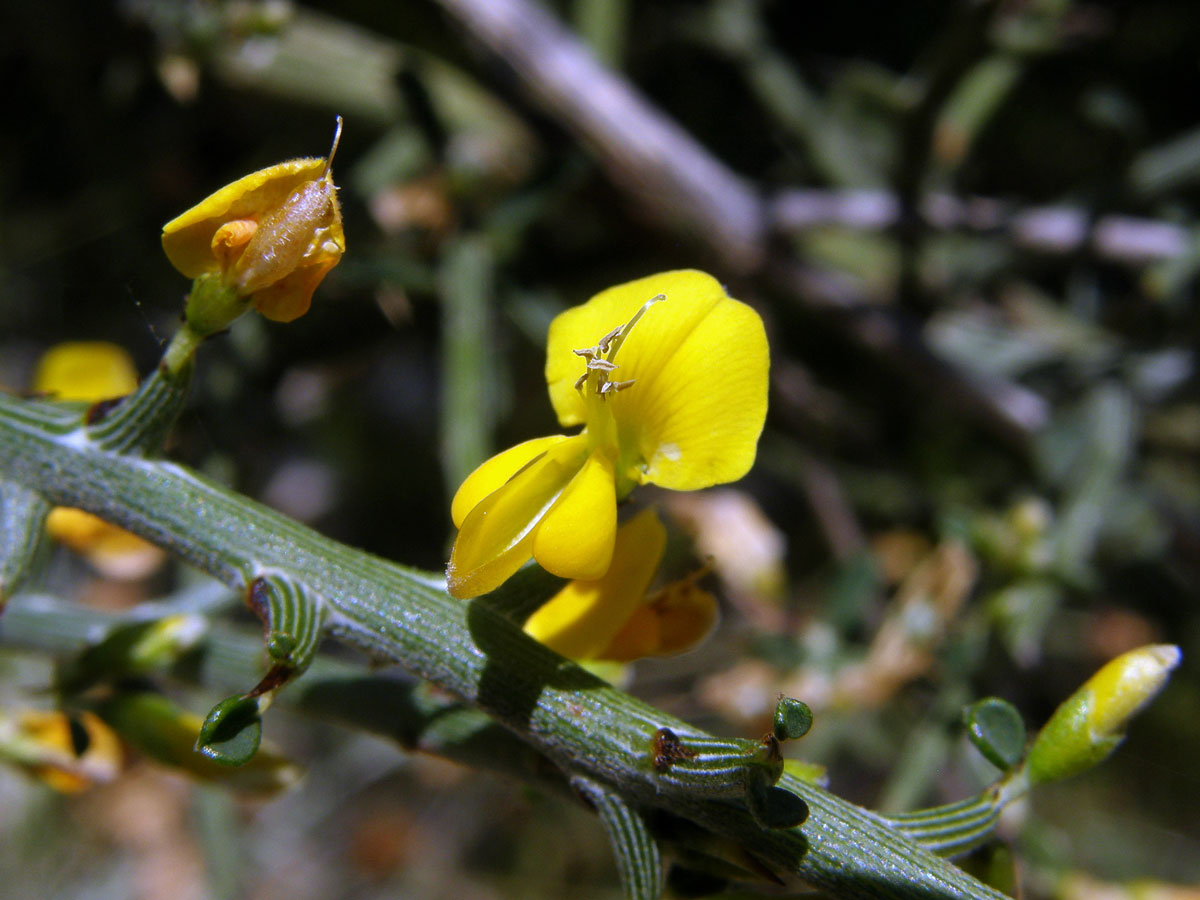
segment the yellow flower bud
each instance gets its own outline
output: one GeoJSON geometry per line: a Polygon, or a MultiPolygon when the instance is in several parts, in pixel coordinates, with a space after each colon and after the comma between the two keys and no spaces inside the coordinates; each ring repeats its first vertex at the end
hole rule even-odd
{"type": "Polygon", "coordinates": [[[1149,645],[1128,652],[1110,661],[1059,707],[1035,740],[1027,756],[1027,767],[1030,779],[1034,783],[1056,780],[1077,774],[1097,764],[1109,755],[1121,742],[1127,722],[1155,697],[1181,659],[1181,651],[1175,645],[1149,645]]]}
{"type": "Polygon", "coordinates": [[[286,323],[308,311],[314,291],[346,249],[336,185],[332,181],[331,164],[341,134],[341,117],[328,158],[299,158],[262,169],[225,186],[163,227],[162,246],[172,265],[190,279],[209,279],[203,288],[199,282],[188,311],[188,320],[204,334],[223,327],[245,308],[228,302],[229,296],[254,304],[265,317],[286,323]],[[211,287],[214,277],[222,290],[211,287]],[[197,303],[210,308],[192,309],[197,303]]]}

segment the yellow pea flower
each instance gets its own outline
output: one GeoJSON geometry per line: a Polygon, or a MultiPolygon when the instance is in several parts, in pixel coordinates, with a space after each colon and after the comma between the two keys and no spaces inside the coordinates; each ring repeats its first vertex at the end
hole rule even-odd
{"type": "Polygon", "coordinates": [[[525,631],[561,654],[574,659],[625,662],[644,657],[672,655],[694,647],[709,633],[718,618],[715,597],[694,584],[703,572],[671,584],[650,595],[646,594],[666,547],[666,531],[652,508],[647,508],[617,530],[610,567],[601,578],[590,581],[572,581],[536,611],[525,623],[525,631]]]}
{"type": "Polygon", "coordinates": [[[0,715],[0,759],[13,763],[59,792],[76,793],[98,782],[112,781],[119,772],[123,756],[119,739],[113,731],[93,713],[85,712],[70,717],[59,711],[26,710],[12,715],[0,715]]]}
{"type": "Polygon", "coordinates": [[[674,490],[693,490],[741,478],[753,464],[767,406],[768,348],[762,321],[752,308],[728,296],[717,280],[697,270],[662,273],[611,288],[556,317],[549,328],[546,371],[551,402],[562,426],[584,425],[580,434],[543,437],[522,443],[491,458],[468,476],[452,500],[452,518],[459,531],[448,567],[448,590],[462,599],[492,591],[532,557],[549,572],[573,579],[598,580],[609,570],[616,532],[616,505],[636,484],[650,483],[674,490]]]}
{"type": "MultiPolygon", "coordinates": [[[[33,390],[62,400],[96,402],[118,398],[133,392],[138,384],[136,368],[128,353],[119,346],[104,342],[68,342],[51,347],[41,358],[35,371],[33,390]]],[[[89,513],[74,508],[58,507],[50,511],[46,524],[47,531],[53,538],[85,556],[96,569],[110,577],[132,579],[144,576],[158,566],[164,557],[162,550],[136,536],[89,513]]]]}
{"type": "Polygon", "coordinates": [[[36,392],[50,395],[58,399],[94,402],[122,397],[136,390],[138,382],[136,367],[128,353],[120,346],[105,342],[80,342],[64,342],[50,348],[39,359],[34,376],[33,388],[36,392]]]}
{"type": "MultiPolygon", "coordinates": [[[[315,289],[346,251],[337,187],[332,182],[331,164],[341,134],[341,117],[328,158],[299,158],[262,169],[225,186],[164,226],[161,243],[171,264],[187,278],[214,277],[239,298],[250,300],[266,318],[287,323],[308,311],[315,289]]],[[[204,332],[224,326],[228,321],[217,321],[204,332]]]]}

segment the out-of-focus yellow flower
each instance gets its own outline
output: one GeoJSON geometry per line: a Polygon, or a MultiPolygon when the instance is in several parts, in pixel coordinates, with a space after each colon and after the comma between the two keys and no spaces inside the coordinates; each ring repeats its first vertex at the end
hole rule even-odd
{"type": "Polygon", "coordinates": [[[647,596],[647,590],[655,574],[666,546],[666,532],[653,509],[647,508],[618,529],[609,568],[601,578],[589,581],[572,581],[532,615],[525,624],[525,631],[561,654],[574,659],[625,662],[644,657],[672,655],[694,647],[709,633],[718,618],[715,597],[695,585],[700,574],[673,583],[647,596]]]}
{"type": "Polygon", "coordinates": [[[77,793],[94,783],[111,781],[119,771],[122,759],[120,741],[112,730],[94,714],[86,712],[71,717],[59,711],[25,710],[11,717],[0,717],[0,757],[15,764],[56,790],[65,793],[77,793]]]}
{"type": "Polygon", "coordinates": [[[1148,645],[1122,654],[1105,665],[1059,707],[1034,741],[1027,756],[1027,770],[1033,784],[1070,777],[1094,766],[1110,755],[1123,739],[1126,724],[1159,693],[1183,655],[1175,645],[1148,645]]]}
{"type": "Polygon", "coordinates": [[[164,558],[164,551],[137,536],[94,515],[78,509],[66,507],[55,507],[48,516],[46,523],[47,533],[53,538],[86,558],[101,574],[114,579],[134,580],[144,577],[157,568],[164,558]]]}
{"type": "MultiPolygon", "coordinates": [[[[337,189],[332,180],[331,164],[341,132],[341,118],[329,157],[295,159],[262,169],[225,186],[163,227],[162,244],[169,261],[184,275],[195,280],[209,275],[237,296],[252,302],[266,318],[288,322],[307,312],[315,289],[346,251],[337,189]]],[[[204,312],[205,321],[221,317],[204,312]]],[[[189,307],[189,321],[198,314],[189,307]]],[[[228,323],[216,321],[213,329],[228,323]]]]}
{"type": "Polygon", "coordinates": [[[452,519],[460,529],[448,567],[448,588],[455,597],[471,597],[493,590],[531,557],[550,572],[572,579],[597,581],[609,570],[616,532],[616,502],[641,482],[676,490],[693,490],[741,478],[753,463],[767,407],[768,349],[762,321],[754,309],[728,297],[718,281],[699,271],[685,270],[662,273],[609,289],[556,317],[549,330],[546,375],[551,401],[562,426],[584,425],[582,432],[573,436],[556,435],[527,441],[493,457],[468,476],[452,500],[452,519]]]}
{"type": "Polygon", "coordinates": [[[105,342],[66,342],[52,347],[43,354],[36,367],[33,386],[34,390],[60,399],[93,402],[126,396],[137,388],[138,380],[136,368],[128,353],[118,345],[105,342]]]}
{"type": "MultiPolygon", "coordinates": [[[[117,398],[133,392],[137,386],[136,367],[127,352],[119,346],[103,342],[70,342],[57,345],[44,354],[36,368],[33,387],[35,391],[53,396],[60,400],[95,402],[117,398]]],[[[134,579],[145,575],[158,566],[164,557],[163,551],[138,537],[91,514],[74,508],[59,507],[52,510],[47,519],[47,532],[55,539],[83,555],[102,573],[111,577],[134,579]]]]}

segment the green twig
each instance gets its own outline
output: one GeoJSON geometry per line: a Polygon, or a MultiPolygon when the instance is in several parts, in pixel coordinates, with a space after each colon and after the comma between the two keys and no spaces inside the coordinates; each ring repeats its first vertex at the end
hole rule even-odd
{"type": "Polygon", "coordinates": [[[0,396],[0,476],[22,483],[56,504],[75,506],[96,513],[164,547],[233,588],[243,590],[265,572],[281,574],[327,600],[330,633],[379,657],[388,659],[493,717],[569,777],[584,777],[611,790],[635,807],[668,811],[740,845],[778,878],[792,877],[839,896],[870,898],[1001,898],[999,894],[904,837],[882,818],[785,774],[777,786],[805,798],[811,814],[802,827],[764,830],[716,770],[710,779],[663,778],[652,744],[662,728],[672,730],[685,748],[692,742],[708,745],[717,739],[606,684],[529,638],[517,626],[481,601],[463,603],[446,594],[441,576],[400,566],[326,539],[310,529],[175,464],[106,452],[62,429],[63,417],[50,405],[0,396]]]}

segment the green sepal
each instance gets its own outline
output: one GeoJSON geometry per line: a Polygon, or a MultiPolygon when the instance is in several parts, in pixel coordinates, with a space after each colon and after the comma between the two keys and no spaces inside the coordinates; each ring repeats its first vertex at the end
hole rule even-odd
{"type": "Polygon", "coordinates": [[[232,766],[242,766],[254,757],[261,743],[262,726],[259,698],[246,695],[236,695],[220,702],[209,712],[201,726],[195,742],[195,749],[205,757],[223,765],[232,766]]]}
{"type": "Polygon", "coordinates": [[[252,307],[252,298],[240,296],[234,286],[224,284],[221,275],[214,273],[205,273],[195,279],[185,307],[185,323],[200,336],[206,337],[224,330],[252,307]]]}
{"type": "Polygon", "coordinates": [[[658,900],[662,895],[664,879],[661,858],[658,846],[651,834],[642,815],[619,795],[590,779],[574,778],[571,783],[593,806],[600,818],[614,850],[625,900],[658,900]]]}
{"type": "Polygon", "coordinates": [[[0,611],[9,596],[15,592],[31,569],[43,539],[46,519],[51,507],[41,495],[13,481],[0,480],[0,611]]]}
{"type": "Polygon", "coordinates": [[[980,700],[965,707],[963,717],[968,738],[986,759],[1002,771],[1010,771],[1020,763],[1024,755],[1027,737],[1023,720],[1013,705],[1001,699],[993,697],[980,700]]]}

